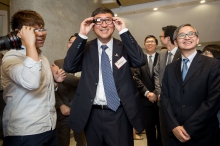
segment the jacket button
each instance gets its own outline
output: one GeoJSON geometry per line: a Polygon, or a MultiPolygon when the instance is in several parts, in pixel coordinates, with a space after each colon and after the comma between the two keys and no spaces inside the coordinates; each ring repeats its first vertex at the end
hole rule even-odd
{"type": "Polygon", "coordinates": [[[185,105],[182,105],[182,108],[185,108],[185,105]]]}
{"type": "Polygon", "coordinates": [[[93,99],[91,99],[91,102],[93,102],[93,99]]]}
{"type": "Polygon", "coordinates": [[[99,83],[95,83],[95,86],[99,85],[97,84],[99,83]]]}

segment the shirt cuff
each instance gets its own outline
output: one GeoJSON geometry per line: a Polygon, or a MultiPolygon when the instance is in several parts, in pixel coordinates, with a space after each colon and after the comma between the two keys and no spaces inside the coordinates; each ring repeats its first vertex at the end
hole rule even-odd
{"type": "Polygon", "coordinates": [[[42,60],[41,59],[38,61],[36,61],[31,58],[27,56],[24,62],[24,66],[25,66],[32,69],[32,70],[36,69],[40,71],[42,67],[42,60]]]}
{"type": "Polygon", "coordinates": [[[146,91],[144,95],[146,98],[146,94],[147,95],[149,91],[146,91]]]}
{"type": "Polygon", "coordinates": [[[122,33],[129,31],[127,30],[129,29],[126,28],[122,29],[119,33],[120,36],[122,33]]]}
{"type": "Polygon", "coordinates": [[[77,34],[83,39],[88,39],[88,37],[84,35],[80,34],[77,34]]]}

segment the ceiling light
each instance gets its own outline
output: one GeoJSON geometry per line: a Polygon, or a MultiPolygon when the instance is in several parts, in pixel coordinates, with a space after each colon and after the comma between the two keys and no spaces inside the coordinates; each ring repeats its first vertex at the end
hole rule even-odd
{"type": "Polygon", "coordinates": [[[199,46],[203,46],[200,44],[196,45],[199,46]]]}
{"type": "Polygon", "coordinates": [[[200,3],[205,3],[205,0],[201,0],[200,3]]]}
{"type": "Polygon", "coordinates": [[[157,8],[152,9],[155,10],[155,11],[159,9],[157,8]]]}
{"type": "Polygon", "coordinates": [[[116,17],[119,15],[115,14],[113,15],[116,17]]]}

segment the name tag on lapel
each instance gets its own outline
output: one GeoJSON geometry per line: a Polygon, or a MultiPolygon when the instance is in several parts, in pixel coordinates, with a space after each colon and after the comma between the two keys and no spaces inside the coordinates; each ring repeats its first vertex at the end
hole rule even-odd
{"type": "Polygon", "coordinates": [[[122,56],[115,64],[118,69],[119,69],[128,61],[122,56]]]}

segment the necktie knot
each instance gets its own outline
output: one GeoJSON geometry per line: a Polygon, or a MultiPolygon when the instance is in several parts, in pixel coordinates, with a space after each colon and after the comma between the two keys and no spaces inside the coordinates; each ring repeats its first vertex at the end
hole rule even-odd
{"type": "Polygon", "coordinates": [[[172,53],[170,52],[168,52],[168,56],[167,65],[171,63],[172,61],[172,57],[171,59],[172,53]]]}
{"type": "Polygon", "coordinates": [[[183,61],[186,65],[187,64],[189,60],[188,58],[184,58],[183,61]]]}
{"type": "Polygon", "coordinates": [[[101,45],[101,47],[104,51],[109,47],[107,45],[101,45]]]}

